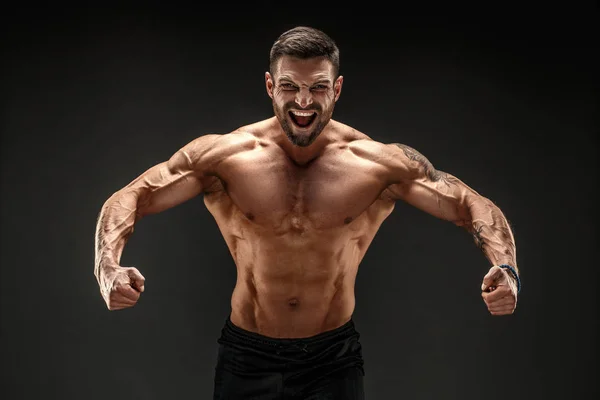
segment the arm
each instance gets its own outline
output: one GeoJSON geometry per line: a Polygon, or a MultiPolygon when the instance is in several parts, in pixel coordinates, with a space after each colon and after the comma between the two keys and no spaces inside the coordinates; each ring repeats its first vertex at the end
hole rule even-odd
{"type": "Polygon", "coordinates": [[[402,200],[436,217],[453,223],[467,230],[473,237],[475,242],[492,265],[482,284],[483,296],[491,313],[497,315],[512,313],[516,304],[516,282],[506,270],[497,266],[508,263],[518,273],[514,236],[508,222],[501,210],[489,199],[479,194],[456,177],[434,168],[427,158],[414,149],[402,144],[394,143],[387,146],[386,163],[389,169],[390,184],[388,189],[394,199],[402,200]]]}
{"type": "Polygon", "coordinates": [[[211,171],[219,155],[215,145],[221,135],[206,135],[195,140],[176,152],[169,160],[154,166],[146,171],[126,186],[115,193],[104,203],[98,218],[95,237],[95,263],[94,272],[100,286],[101,292],[110,310],[134,306],[144,288],[144,277],[134,268],[125,268],[118,266],[126,242],[134,230],[135,223],[145,216],[161,212],[184,202],[200,194],[203,189],[202,181],[211,171]]]}

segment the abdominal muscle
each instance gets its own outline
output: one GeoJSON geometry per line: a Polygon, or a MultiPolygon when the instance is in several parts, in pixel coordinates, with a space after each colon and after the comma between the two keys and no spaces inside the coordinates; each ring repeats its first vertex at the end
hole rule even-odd
{"type": "Polygon", "coordinates": [[[231,299],[231,319],[232,323],[246,330],[277,338],[298,338],[312,336],[341,326],[351,318],[355,306],[354,285],[358,266],[361,257],[357,240],[337,237],[302,237],[291,234],[267,238],[263,235],[252,235],[250,239],[238,239],[231,243],[237,267],[237,281],[231,299]]]}

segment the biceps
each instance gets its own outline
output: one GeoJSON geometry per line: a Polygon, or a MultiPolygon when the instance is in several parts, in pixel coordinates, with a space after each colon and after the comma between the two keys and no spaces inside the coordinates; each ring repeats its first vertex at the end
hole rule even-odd
{"type": "Polygon", "coordinates": [[[436,181],[426,178],[419,179],[406,183],[401,183],[391,186],[390,190],[393,194],[395,199],[401,200],[429,214],[441,219],[461,225],[470,219],[469,204],[471,197],[475,192],[456,178],[446,173],[439,173],[441,174],[436,181]]]}
{"type": "Polygon", "coordinates": [[[200,180],[194,171],[189,167],[184,153],[177,153],[169,161],[156,165],[148,170],[129,185],[128,186],[136,191],[138,195],[137,215],[141,216],[158,213],[182,203],[198,195],[202,192],[202,185],[200,180]]]}

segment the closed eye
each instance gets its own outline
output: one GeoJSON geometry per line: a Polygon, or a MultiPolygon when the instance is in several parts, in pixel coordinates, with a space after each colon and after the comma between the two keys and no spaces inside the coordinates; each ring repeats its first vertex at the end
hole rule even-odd
{"type": "Polygon", "coordinates": [[[283,83],[279,86],[284,90],[297,90],[298,88],[297,86],[290,83],[283,83]]]}
{"type": "Polygon", "coordinates": [[[328,86],[326,85],[318,84],[320,85],[316,85],[312,87],[312,89],[317,90],[324,90],[328,89],[328,86]]]}

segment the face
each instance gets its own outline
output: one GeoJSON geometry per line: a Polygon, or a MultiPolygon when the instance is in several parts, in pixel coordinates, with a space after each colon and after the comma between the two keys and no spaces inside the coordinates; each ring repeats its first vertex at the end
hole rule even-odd
{"type": "Polygon", "coordinates": [[[332,117],[335,103],[339,97],[343,80],[341,76],[335,79],[331,62],[325,58],[299,59],[287,56],[283,56],[279,61],[273,77],[269,72],[265,73],[267,92],[272,99],[274,112],[289,140],[295,145],[305,147],[310,145],[319,135],[332,117]]]}

